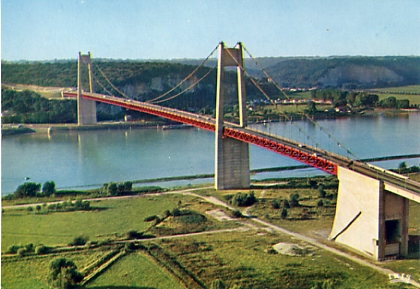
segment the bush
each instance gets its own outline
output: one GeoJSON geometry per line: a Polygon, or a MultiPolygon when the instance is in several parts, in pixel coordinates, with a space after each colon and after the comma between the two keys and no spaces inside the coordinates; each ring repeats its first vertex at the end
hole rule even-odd
{"type": "Polygon", "coordinates": [[[292,208],[295,207],[299,206],[299,194],[295,193],[296,194],[290,194],[289,199],[289,203],[292,208]]]}
{"type": "Polygon", "coordinates": [[[326,194],[325,189],[323,188],[325,188],[323,184],[322,184],[318,186],[318,194],[320,198],[325,198],[326,194]]]}
{"type": "Polygon", "coordinates": [[[236,193],[231,201],[233,205],[238,206],[250,206],[254,204],[257,200],[255,196],[253,191],[252,190],[249,194],[245,194],[240,192],[236,193]]]}
{"type": "Polygon", "coordinates": [[[127,239],[141,239],[143,236],[143,232],[138,232],[134,230],[130,230],[132,231],[127,232],[127,239]]]}
{"type": "Polygon", "coordinates": [[[239,210],[236,210],[232,211],[232,217],[236,218],[240,218],[244,216],[242,214],[239,210]]]}
{"type": "Polygon", "coordinates": [[[77,238],[76,236],[70,244],[69,242],[69,246],[81,246],[85,245],[88,240],[88,237],[86,236],[78,236],[77,238]]]}
{"type": "Polygon", "coordinates": [[[322,199],[317,202],[317,207],[323,207],[324,205],[324,203],[322,199]]]}
{"type": "Polygon", "coordinates": [[[276,200],[272,200],[271,205],[273,209],[279,209],[280,207],[280,205],[278,201],[276,200]]]}
{"type": "Polygon", "coordinates": [[[49,252],[49,248],[41,244],[40,244],[36,246],[35,249],[35,254],[39,255],[46,254],[49,252]]]}
{"type": "Polygon", "coordinates": [[[152,215],[144,218],[144,222],[149,222],[153,221],[158,217],[156,215],[152,215]]]}
{"type": "Polygon", "coordinates": [[[19,248],[17,252],[17,254],[21,257],[25,256],[25,255],[27,252],[25,248],[19,248]]]}
{"type": "Polygon", "coordinates": [[[181,213],[180,209],[176,208],[175,207],[172,211],[172,213],[171,213],[173,217],[180,216],[181,214],[181,213]]]}
{"type": "Polygon", "coordinates": [[[288,214],[288,210],[285,208],[283,208],[281,213],[281,217],[282,219],[286,219],[288,214]]]}
{"type": "Polygon", "coordinates": [[[136,246],[134,242],[129,242],[127,243],[126,243],[124,248],[125,248],[126,251],[132,251],[136,249],[136,246]]]}
{"type": "Polygon", "coordinates": [[[9,254],[16,254],[20,247],[21,249],[21,246],[16,245],[12,245],[7,249],[6,253],[9,254]]]}

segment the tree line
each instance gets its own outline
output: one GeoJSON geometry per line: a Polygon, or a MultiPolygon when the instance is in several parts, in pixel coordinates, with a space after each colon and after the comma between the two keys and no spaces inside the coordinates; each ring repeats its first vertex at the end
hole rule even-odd
{"type": "Polygon", "coordinates": [[[333,89],[323,89],[319,90],[311,90],[311,99],[316,100],[331,101],[335,107],[350,105],[354,107],[371,107],[394,108],[410,108],[410,104],[408,99],[398,100],[393,96],[380,100],[378,94],[372,94],[367,92],[345,91],[333,89]]]}
{"type": "Polygon", "coordinates": [[[2,110],[3,114],[2,119],[2,123],[75,123],[77,120],[77,104],[75,100],[49,100],[32,91],[27,90],[20,92],[2,88],[1,93],[2,110]]]}

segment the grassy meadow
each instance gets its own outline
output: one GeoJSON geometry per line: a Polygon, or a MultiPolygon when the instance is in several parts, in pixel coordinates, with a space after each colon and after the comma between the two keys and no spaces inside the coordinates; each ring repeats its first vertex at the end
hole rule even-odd
{"type": "MultiPolygon", "coordinates": [[[[143,288],[211,288],[211,283],[216,279],[221,279],[228,288],[411,288],[404,284],[391,284],[387,276],[289,236],[281,234],[247,218],[238,218],[220,222],[205,212],[217,208],[229,215],[229,210],[205,201],[197,196],[167,193],[169,194],[97,201],[90,204],[97,210],[68,212],[39,213],[10,209],[5,210],[2,217],[2,253],[13,244],[44,244],[48,246],[65,245],[72,241],[75,236],[86,235],[93,241],[121,238],[130,230],[143,231],[158,236],[177,235],[184,233],[233,228],[238,229],[221,233],[183,236],[177,238],[149,239],[134,242],[139,246],[134,251],[130,251],[85,285],[85,288],[99,289],[112,288],[136,289],[143,288]],[[192,215],[170,216],[158,224],[143,221],[147,216],[156,215],[163,217],[166,210],[173,211],[174,208],[196,212],[192,215]],[[280,242],[299,245],[296,256],[278,254],[272,250],[272,246],[280,242]]],[[[247,211],[252,215],[284,228],[318,239],[325,243],[331,229],[335,210],[334,199],[323,198],[324,206],[318,206],[319,194],[318,189],[275,189],[252,189],[259,201],[247,211]],[[299,207],[288,209],[288,215],[285,220],[281,218],[281,209],[273,208],[272,204],[274,200],[280,203],[292,194],[299,194],[299,207]]],[[[64,257],[74,261],[80,271],[90,267],[114,249],[125,250],[124,244],[87,249],[80,251],[38,255],[2,257],[2,288],[47,288],[48,265],[55,257],[64,257]]],[[[415,280],[420,278],[418,258],[377,263],[383,267],[412,275],[415,280]]],[[[203,189],[193,192],[206,197],[214,197],[226,203],[229,195],[234,195],[238,190],[218,191],[211,189],[203,189]]],[[[420,222],[420,204],[410,203],[410,227],[412,232],[420,222]]],[[[327,196],[335,191],[326,189],[327,196]]],[[[338,244],[329,244],[339,249],[338,244]]],[[[251,190],[240,190],[248,194],[251,190]]]]}
{"type": "Polygon", "coordinates": [[[181,289],[185,287],[164,268],[160,266],[150,257],[143,253],[139,252],[130,254],[124,257],[98,277],[87,284],[86,288],[98,289],[113,288],[144,288],[167,289],[165,288],[181,289]]]}
{"type": "Polygon", "coordinates": [[[91,202],[91,206],[98,210],[67,212],[39,213],[29,212],[25,209],[19,210],[5,210],[2,217],[2,252],[6,251],[11,245],[16,244],[24,245],[29,243],[38,244],[43,244],[48,246],[59,245],[65,245],[71,242],[73,238],[81,235],[89,237],[90,240],[102,240],[124,234],[131,230],[142,231],[148,228],[151,224],[143,221],[145,217],[152,215],[160,215],[166,210],[171,210],[177,206],[180,199],[188,201],[188,197],[176,196],[156,196],[115,200],[104,200],[91,202]]]}

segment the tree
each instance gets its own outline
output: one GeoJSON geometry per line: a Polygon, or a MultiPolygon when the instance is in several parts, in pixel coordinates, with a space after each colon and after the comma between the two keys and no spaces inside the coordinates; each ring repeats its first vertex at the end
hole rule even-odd
{"type": "Polygon", "coordinates": [[[44,196],[48,197],[56,192],[55,186],[55,182],[53,181],[48,181],[46,182],[45,182],[42,188],[42,193],[43,191],[44,196]]]}
{"type": "Polygon", "coordinates": [[[305,112],[309,114],[313,114],[317,112],[316,103],[312,101],[308,101],[307,104],[307,109],[306,107],[305,112]]]}
{"type": "Polygon", "coordinates": [[[299,206],[299,194],[295,193],[296,194],[290,194],[289,198],[289,202],[291,207],[295,207],[299,206]]]}
{"type": "Polygon", "coordinates": [[[324,185],[322,184],[318,186],[318,193],[320,198],[325,198],[326,194],[324,187],[324,185]]]}
{"type": "Polygon", "coordinates": [[[406,169],[407,169],[407,165],[406,162],[401,162],[398,167],[400,173],[406,169]]]}
{"type": "Polygon", "coordinates": [[[282,219],[286,219],[288,214],[288,210],[285,208],[283,208],[281,213],[281,217],[282,219]]]}
{"type": "Polygon", "coordinates": [[[77,271],[77,267],[74,262],[65,258],[56,258],[50,262],[50,285],[54,288],[74,288],[76,284],[81,282],[83,279],[83,275],[77,271]]]}
{"type": "Polygon", "coordinates": [[[36,193],[40,190],[41,184],[39,184],[32,182],[25,182],[24,184],[20,185],[14,193],[15,194],[13,194],[15,198],[19,198],[32,197],[36,196],[36,193]]]}
{"type": "Polygon", "coordinates": [[[118,195],[117,194],[118,192],[118,188],[116,183],[110,183],[108,186],[108,194],[112,196],[118,195]]]}

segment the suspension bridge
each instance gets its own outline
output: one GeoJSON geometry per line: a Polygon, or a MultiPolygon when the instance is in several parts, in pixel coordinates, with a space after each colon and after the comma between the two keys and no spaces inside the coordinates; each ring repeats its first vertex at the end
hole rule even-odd
{"type": "MultiPolygon", "coordinates": [[[[330,239],[350,246],[378,260],[384,259],[390,256],[408,256],[408,218],[409,200],[420,203],[420,184],[402,175],[362,162],[357,157],[352,159],[324,150],[317,144],[313,146],[282,137],[261,132],[247,127],[246,112],[246,101],[244,80],[247,73],[243,64],[244,50],[254,59],[240,42],[233,48],[226,48],[224,43],[220,43],[199,67],[172,89],[158,97],[146,102],[131,99],[123,93],[104,76],[107,81],[122,97],[113,96],[101,83],[97,81],[109,95],[95,93],[93,87],[92,61],[90,53],[86,55],[79,53],[78,72],[78,92],[64,92],[63,97],[77,98],[78,106],[78,125],[87,125],[96,123],[96,103],[104,103],[121,107],[130,110],[138,111],[215,132],[215,189],[249,188],[250,184],[249,161],[249,144],[256,145],[311,166],[338,177],[339,181],[339,188],[336,213],[330,239]],[[216,50],[218,51],[216,102],[216,114],[215,118],[166,107],[157,104],[177,97],[207,76],[211,70],[187,89],[174,95],[168,96],[183,84],[205,63],[216,50]],[[237,90],[239,113],[239,123],[228,122],[224,120],[224,108],[225,102],[224,81],[225,67],[237,67],[237,90]],[[82,89],[82,66],[87,66],[89,78],[89,93],[82,89]]],[[[248,75],[250,79],[267,99],[271,100],[254,79],[248,75]]],[[[284,95],[288,97],[263,68],[264,73],[284,95]]],[[[336,139],[338,144],[346,150],[347,154],[355,155],[336,139]]],[[[315,121],[308,117],[316,125],[315,121]]],[[[312,136],[307,135],[308,140],[312,136]]]]}

